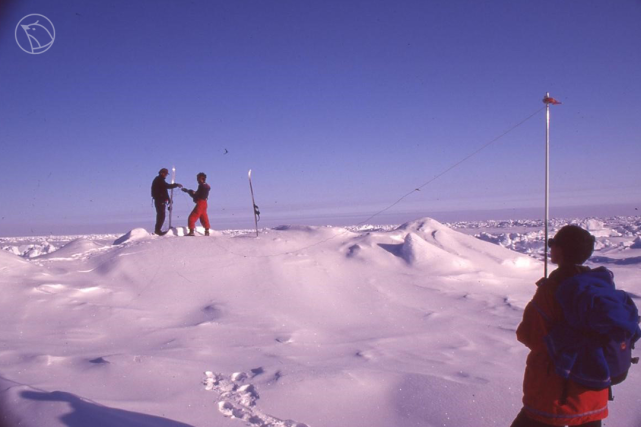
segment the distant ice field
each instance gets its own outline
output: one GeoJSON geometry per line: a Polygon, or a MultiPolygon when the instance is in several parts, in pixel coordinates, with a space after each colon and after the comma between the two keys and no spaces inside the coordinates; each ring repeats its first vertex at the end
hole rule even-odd
{"type": "MultiPolygon", "coordinates": [[[[489,220],[487,221],[462,221],[443,224],[453,229],[491,243],[497,244],[508,249],[542,259],[544,248],[544,225],[542,220],[489,220]]],[[[631,248],[641,248],[641,217],[619,217],[589,218],[551,219],[549,227],[550,238],[562,226],[568,224],[576,224],[590,231],[597,239],[595,250],[595,257],[600,252],[607,252],[613,256],[619,251],[631,248]]],[[[79,239],[93,242],[98,246],[113,244],[122,234],[90,234],[86,235],[76,235],[13,237],[0,237],[0,249],[25,258],[34,258],[54,252],[72,241],[79,239]]],[[[357,232],[380,231],[391,231],[400,225],[373,225],[335,227],[357,232]]],[[[221,230],[222,235],[235,236],[252,234],[255,230],[221,230]]]]}

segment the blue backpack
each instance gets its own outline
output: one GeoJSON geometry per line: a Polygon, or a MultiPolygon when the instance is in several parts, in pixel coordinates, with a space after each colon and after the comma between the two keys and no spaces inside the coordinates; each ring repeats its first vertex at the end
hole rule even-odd
{"type": "Polygon", "coordinates": [[[608,388],[625,380],[632,363],[638,363],[639,357],[632,358],[632,350],[636,341],[641,338],[640,320],[637,308],[629,295],[625,291],[615,289],[612,272],[602,267],[565,279],[557,289],[556,298],[562,309],[566,322],[555,326],[545,338],[548,351],[554,363],[556,372],[562,377],[571,380],[588,388],[598,390],[608,388]]]}

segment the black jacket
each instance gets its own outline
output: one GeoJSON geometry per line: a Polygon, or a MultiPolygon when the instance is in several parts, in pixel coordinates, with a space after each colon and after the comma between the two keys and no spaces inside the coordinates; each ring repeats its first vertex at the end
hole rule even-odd
{"type": "Polygon", "coordinates": [[[151,191],[151,195],[154,200],[158,202],[165,202],[169,200],[168,189],[172,189],[178,187],[178,184],[168,184],[163,176],[159,175],[152,181],[151,191]]]}
{"type": "Polygon", "coordinates": [[[195,192],[192,190],[188,190],[189,195],[191,196],[194,202],[196,202],[200,200],[207,200],[210,191],[210,187],[209,184],[205,183],[203,184],[199,184],[198,188],[195,192]]]}

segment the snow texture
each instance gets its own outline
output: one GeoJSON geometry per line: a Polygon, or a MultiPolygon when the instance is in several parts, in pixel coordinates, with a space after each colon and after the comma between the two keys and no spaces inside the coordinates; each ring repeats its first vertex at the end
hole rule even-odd
{"type": "MultiPolygon", "coordinates": [[[[182,237],[184,228],[160,237],[138,228],[120,236],[56,236],[0,239],[0,338],[0,425],[32,427],[138,427],[239,426],[285,427],[508,426],[521,408],[521,384],[527,349],[515,340],[515,330],[542,274],[542,223],[534,221],[497,221],[445,224],[426,218],[398,226],[314,227],[293,225],[261,230],[258,239],[248,230],[213,232],[212,236],[182,237]]],[[[614,271],[617,286],[628,291],[639,305],[641,292],[640,217],[553,221],[551,233],[570,221],[582,225],[597,236],[597,250],[588,265],[604,265],[614,271]]],[[[606,426],[641,426],[638,391],[641,386],[641,369],[634,366],[627,381],[615,387],[606,426]]]]}

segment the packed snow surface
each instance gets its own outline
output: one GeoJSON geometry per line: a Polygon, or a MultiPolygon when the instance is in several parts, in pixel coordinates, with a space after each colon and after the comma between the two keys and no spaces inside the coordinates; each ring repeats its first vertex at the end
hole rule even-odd
{"type": "MultiPolygon", "coordinates": [[[[521,407],[521,382],[527,350],[515,339],[515,330],[542,274],[543,233],[540,222],[514,221],[444,224],[425,218],[398,226],[324,227],[286,226],[261,230],[259,237],[244,231],[213,232],[211,236],[182,237],[182,228],[161,238],[138,228],[123,235],[26,238],[0,238],[0,342],[0,425],[34,427],[63,426],[131,427],[244,426],[281,427],[508,426],[521,407]]],[[[618,287],[629,291],[639,306],[641,293],[641,218],[575,220],[598,238],[597,249],[589,265],[604,265],[613,270],[618,287]]],[[[627,381],[615,387],[606,426],[641,426],[641,368],[634,366],[627,381]]],[[[569,221],[554,221],[551,233],[569,221]]]]}

